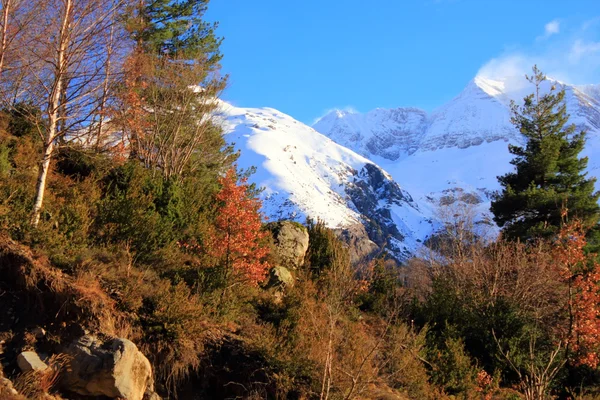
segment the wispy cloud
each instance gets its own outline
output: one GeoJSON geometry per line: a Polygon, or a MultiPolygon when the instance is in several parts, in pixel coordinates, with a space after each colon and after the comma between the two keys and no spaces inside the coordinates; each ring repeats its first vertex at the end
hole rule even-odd
{"type": "Polygon", "coordinates": [[[559,21],[555,19],[545,25],[545,31],[544,36],[547,38],[553,35],[560,33],[560,21],[559,21]]]}
{"type": "Polygon", "coordinates": [[[569,56],[569,60],[573,63],[577,63],[581,61],[584,57],[587,59],[592,56],[592,58],[600,53],[600,42],[586,42],[578,38],[573,44],[570,51],[569,56]]]}
{"type": "Polygon", "coordinates": [[[600,18],[594,18],[571,27],[561,26],[557,20],[548,23],[544,28],[544,41],[537,39],[528,45],[512,46],[513,50],[507,51],[484,64],[479,70],[478,75],[493,79],[503,79],[509,87],[517,89],[524,84],[523,76],[531,71],[531,67],[535,64],[550,77],[566,82],[575,84],[590,83],[600,83],[600,34],[599,30],[589,28],[594,24],[600,22],[600,18]]]}
{"type": "Polygon", "coordinates": [[[599,24],[600,22],[600,16],[589,19],[582,24],[582,30],[587,30],[599,24]]]}

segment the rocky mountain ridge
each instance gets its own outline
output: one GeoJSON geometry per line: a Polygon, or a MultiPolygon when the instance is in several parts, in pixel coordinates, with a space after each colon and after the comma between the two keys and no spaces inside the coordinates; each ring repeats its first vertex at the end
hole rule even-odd
{"type": "MultiPolygon", "coordinates": [[[[423,110],[411,107],[387,109],[380,108],[364,113],[334,110],[318,120],[312,127],[320,133],[370,159],[381,158],[391,161],[397,161],[409,156],[418,151],[434,151],[441,148],[464,148],[482,143],[500,140],[509,141],[520,141],[520,135],[510,123],[510,103],[514,100],[518,105],[531,88],[521,82],[517,84],[509,84],[510,78],[505,81],[493,80],[478,76],[468,83],[464,90],[449,102],[429,113],[423,110]]],[[[600,129],[600,85],[587,85],[581,86],[565,85],[568,108],[574,123],[582,129],[593,131],[600,129]]],[[[549,80],[548,85],[562,85],[557,81],[549,80]]]]}

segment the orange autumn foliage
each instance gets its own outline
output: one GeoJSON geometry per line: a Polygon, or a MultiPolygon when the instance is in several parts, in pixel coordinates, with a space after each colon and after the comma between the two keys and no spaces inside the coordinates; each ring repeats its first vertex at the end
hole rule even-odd
{"type": "Polygon", "coordinates": [[[228,269],[232,269],[253,284],[257,284],[265,279],[269,265],[264,259],[269,255],[269,250],[264,240],[269,233],[261,231],[262,224],[260,211],[261,204],[260,200],[249,195],[249,186],[246,178],[238,179],[235,169],[231,168],[219,181],[222,187],[216,198],[221,203],[215,223],[215,228],[211,232],[208,242],[209,255],[218,259],[221,265],[228,269]]]}
{"type": "Polygon", "coordinates": [[[149,57],[142,53],[140,49],[136,49],[127,59],[125,63],[124,80],[124,87],[121,93],[120,116],[118,116],[125,131],[125,134],[134,153],[138,155],[141,150],[140,145],[140,141],[144,136],[149,124],[147,119],[152,115],[148,111],[147,101],[144,97],[144,90],[148,85],[147,80],[151,71],[151,67],[149,57]]]}
{"type": "Polygon", "coordinates": [[[571,324],[568,336],[569,345],[573,351],[573,361],[577,364],[596,368],[600,362],[599,356],[600,350],[600,265],[593,257],[596,255],[586,255],[584,251],[586,244],[585,232],[580,222],[577,222],[563,226],[558,238],[558,244],[555,248],[555,258],[561,268],[561,272],[564,280],[569,286],[569,307],[571,324]]]}

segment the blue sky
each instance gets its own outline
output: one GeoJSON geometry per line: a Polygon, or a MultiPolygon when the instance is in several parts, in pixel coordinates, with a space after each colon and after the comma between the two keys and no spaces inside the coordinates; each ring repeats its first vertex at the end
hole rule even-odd
{"type": "Polygon", "coordinates": [[[600,83],[600,0],[278,0],[211,0],[206,18],[220,22],[218,33],[225,38],[223,46],[223,72],[230,74],[230,83],[223,99],[244,107],[272,107],[291,115],[302,122],[309,123],[333,108],[350,108],[363,112],[379,107],[415,106],[430,111],[456,96],[473,77],[479,73],[492,77],[506,73],[523,74],[536,62],[548,74],[567,82],[578,83],[600,83]]]}

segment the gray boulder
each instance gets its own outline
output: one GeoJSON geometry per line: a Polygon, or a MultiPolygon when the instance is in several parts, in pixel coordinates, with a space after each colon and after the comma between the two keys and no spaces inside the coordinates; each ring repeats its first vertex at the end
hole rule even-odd
{"type": "Polygon", "coordinates": [[[309,238],[307,230],[303,225],[292,221],[280,221],[268,224],[267,227],[272,233],[276,248],[276,250],[280,264],[285,267],[294,269],[304,265],[304,258],[308,248],[309,242],[309,238]]]}
{"type": "Polygon", "coordinates": [[[17,356],[17,364],[22,372],[37,371],[43,371],[47,369],[48,365],[44,363],[36,352],[32,351],[24,351],[17,356]]]}
{"type": "Polygon", "coordinates": [[[139,400],[157,397],[154,392],[154,383],[152,369],[149,361],[137,348],[135,344],[126,339],[118,338],[103,342],[92,336],[86,335],[77,340],[67,348],[66,353],[72,357],[70,370],[65,373],[64,380],[64,389],[86,396],[105,396],[111,398],[117,398],[129,400],[139,400]]]}

